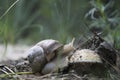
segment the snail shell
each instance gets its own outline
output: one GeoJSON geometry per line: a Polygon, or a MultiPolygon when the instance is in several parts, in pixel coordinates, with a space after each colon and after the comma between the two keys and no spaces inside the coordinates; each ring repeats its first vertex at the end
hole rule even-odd
{"type": "Polygon", "coordinates": [[[44,52],[48,62],[49,61],[52,59],[53,59],[53,58],[56,54],[62,47],[63,45],[58,41],[50,39],[46,40],[44,40],[36,44],[38,46],[42,47],[45,52],[44,52]]]}
{"type": "Polygon", "coordinates": [[[43,68],[47,61],[45,57],[44,51],[43,48],[42,48],[38,46],[33,46],[33,47],[26,52],[29,53],[28,58],[28,60],[33,71],[34,72],[41,72],[42,68],[43,68]]]}

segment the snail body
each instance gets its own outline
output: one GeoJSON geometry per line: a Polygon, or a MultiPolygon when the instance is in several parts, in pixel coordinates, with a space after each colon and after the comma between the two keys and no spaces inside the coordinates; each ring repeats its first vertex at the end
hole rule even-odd
{"type": "Polygon", "coordinates": [[[47,74],[53,72],[58,72],[58,70],[64,68],[68,66],[68,57],[57,57],[57,58],[50,62],[46,64],[42,71],[42,74],[47,74]]]}

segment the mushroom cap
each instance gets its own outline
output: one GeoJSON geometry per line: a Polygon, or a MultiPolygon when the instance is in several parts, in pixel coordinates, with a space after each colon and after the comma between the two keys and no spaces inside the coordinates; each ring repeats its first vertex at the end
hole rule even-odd
{"type": "Polygon", "coordinates": [[[74,53],[73,54],[70,59],[69,62],[72,63],[102,63],[102,61],[100,57],[96,52],[89,49],[81,49],[83,50],[78,50],[74,53]]]}
{"type": "Polygon", "coordinates": [[[60,48],[61,50],[63,45],[59,42],[59,41],[51,39],[49,39],[41,41],[35,45],[42,47],[44,49],[47,60],[49,61],[54,57],[57,52],[57,50],[58,52],[60,48]]]}
{"type": "Polygon", "coordinates": [[[105,66],[102,61],[100,57],[95,51],[88,49],[81,49],[83,50],[78,50],[74,53],[73,54],[70,58],[69,61],[69,65],[70,63],[71,69],[72,69],[78,74],[82,75],[86,74],[90,74],[88,73],[95,75],[104,76],[104,74],[106,70],[105,66]]]}

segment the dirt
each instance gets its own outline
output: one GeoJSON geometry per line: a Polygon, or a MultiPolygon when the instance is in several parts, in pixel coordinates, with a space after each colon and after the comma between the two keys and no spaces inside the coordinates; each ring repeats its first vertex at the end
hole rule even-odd
{"type": "Polygon", "coordinates": [[[27,57],[28,54],[25,52],[33,45],[30,46],[18,44],[14,45],[10,44],[8,44],[6,48],[3,44],[0,44],[0,61],[5,60],[18,60],[18,59],[27,57]]]}
{"type": "MultiPolygon", "coordinates": [[[[82,74],[80,75],[75,72],[71,70],[65,73],[64,73],[60,71],[61,72],[52,73],[44,75],[43,75],[39,73],[28,73],[33,71],[32,70],[30,66],[28,61],[24,58],[20,58],[22,59],[14,60],[9,60],[3,61],[0,63],[1,65],[1,69],[3,69],[5,67],[7,67],[11,70],[17,74],[19,75],[15,75],[15,74],[11,76],[8,76],[7,74],[7,76],[0,79],[1,80],[11,80],[9,79],[16,80],[106,80],[106,78],[98,76],[93,75],[89,73],[90,74],[82,74]]],[[[8,70],[4,69],[6,71],[9,73],[13,73],[8,70]]],[[[0,74],[5,74],[2,72],[0,72],[0,74]]]]}

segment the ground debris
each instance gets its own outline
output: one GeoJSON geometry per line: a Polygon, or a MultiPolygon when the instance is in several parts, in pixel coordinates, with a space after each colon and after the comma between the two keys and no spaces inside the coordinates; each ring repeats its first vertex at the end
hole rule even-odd
{"type": "MultiPolygon", "coordinates": [[[[120,79],[119,75],[120,76],[117,72],[117,70],[119,70],[118,66],[117,66],[118,64],[119,66],[120,62],[119,63],[120,56],[115,55],[118,53],[116,49],[114,49],[114,48],[110,43],[106,43],[108,42],[103,40],[105,39],[102,39],[99,35],[95,35],[97,36],[94,36],[90,39],[85,42],[81,45],[77,45],[76,49],[90,49],[95,51],[101,56],[103,61],[105,61],[106,65],[107,63],[108,65],[105,66],[107,71],[103,73],[105,74],[105,76],[95,75],[93,75],[97,73],[92,74],[92,72],[89,72],[81,74],[76,73],[74,69],[73,71],[70,67],[72,66],[70,65],[66,68],[70,70],[66,70],[68,71],[64,73],[65,72],[60,72],[52,73],[44,75],[40,74],[41,73],[36,74],[32,73],[32,70],[27,59],[23,58],[22,58],[15,60],[9,60],[1,61],[0,64],[0,78],[1,76],[2,75],[6,76],[2,78],[1,77],[0,80],[11,80],[9,79],[16,80],[118,80],[120,79]],[[7,70],[2,68],[4,68],[6,67],[9,69],[7,70]],[[119,59],[116,58],[118,57],[119,59]],[[6,75],[7,73],[7,77],[6,75]],[[116,64],[117,62],[117,65],[116,64]],[[108,66],[109,65],[109,68],[108,66]],[[118,69],[115,69],[116,68],[118,69]]],[[[90,68],[90,70],[95,70],[94,66],[93,68],[90,68]]],[[[78,72],[82,72],[80,71],[82,70],[78,71],[78,72]]],[[[82,68],[81,66],[80,70],[82,68]]],[[[78,67],[80,67],[79,65],[78,67]]]]}

